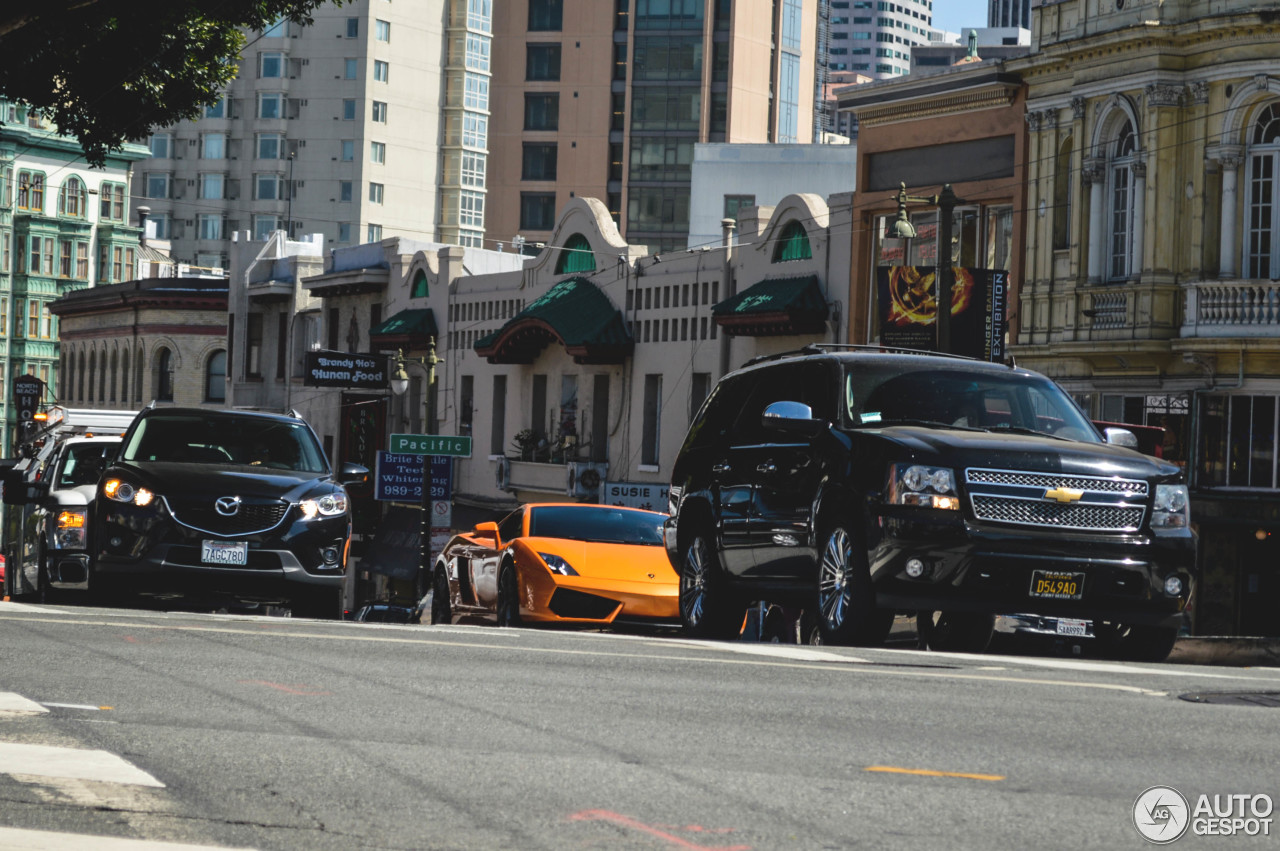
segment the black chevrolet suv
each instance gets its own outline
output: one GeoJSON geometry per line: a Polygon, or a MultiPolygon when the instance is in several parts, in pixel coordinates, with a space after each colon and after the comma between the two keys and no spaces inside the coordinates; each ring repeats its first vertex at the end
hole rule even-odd
{"type": "Polygon", "coordinates": [[[680,617],[689,634],[728,638],[741,630],[746,606],[757,599],[800,606],[815,615],[823,643],[868,645],[883,642],[896,613],[918,613],[923,637],[937,649],[981,650],[987,646],[996,614],[1033,613],[1094,620],[1095,632],[1126,658],[1157,660],[1169,655],[1191,591],[1196,540],[1189,526],[1188,492],[1179,467],[1118,444],[1134,445],[1133,434],[1114,428],[1101,433],[1053,381],[1029,370],[961,358],[840,346],[811,346],[799,352],[757,359],[720,380],[692,423],[673,469],[665,544],[680,579],[680,617]]]}
{"type": "Polygon", "coordinates": [[[349,463],[335,476],[311,427],[298,416],[242,411],[151,407],[138,415],[123,437],[119,454],[101,477],[94,512],[94,554],[89,586],[91,594],[170,591],[206,593],[246,600],[287,602],[295,615],[340,618],[351,521],[348,498],[343,485],[366,480],[366,468],[349,463]]]}

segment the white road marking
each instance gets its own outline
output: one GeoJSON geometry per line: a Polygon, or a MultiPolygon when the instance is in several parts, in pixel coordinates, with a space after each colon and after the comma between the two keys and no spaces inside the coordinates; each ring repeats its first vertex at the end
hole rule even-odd
{"type": "Polygon", "coordinates": [[[653,642],[653,646],[667,646],[671,644],[712,649],[727,652],[802,661],[847,663],[852,664],[870,664],[870,660],[808,646],[765,643],[699,641],[683,639],[673,639],[662,642],[653,642]]]}
{"type": "MultiPolygon", "coordinates": [[[[104,836],[79,834],[0,827],[0,851],[82,851],[86,848],[93,848],[102,851],[203,851],[220,846],[209,846],[104,836]]],[[[227,849],[227,851],[249,851],[249,849],[227,849]]]]}
{"type": "Polygon", "coordinates": [[[104,707],[96,705],[61,703],[45,702],[43,706],[48,707],[86,710],[95,711],[102,711],[104,707]]]}
{"type": "Polygon", "coordinates": [[[15,693],[7,692],[0,692],[0,713],[27,714],[33,715],[47,713],[47,708],[40,704],[29,700],[15,693]]]}
{"type": "Polygon", "coordinates": [[[164,788],[163,783],[115,754],[100,750],[86,750],[58,747],[0,742],[0,773],[46,777],[68,778],[164,788]]]}

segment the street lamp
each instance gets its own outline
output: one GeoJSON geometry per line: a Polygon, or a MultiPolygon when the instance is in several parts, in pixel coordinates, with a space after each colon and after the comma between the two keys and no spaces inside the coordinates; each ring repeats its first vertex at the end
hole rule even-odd
{"type": "Polygon", "coordinates": [[[945,184],[940,194],[920,197],[907,195],[905,182],[901,182],[896,198],[898,207],[897,216],[886,231],[886,238],[912,239],[917,236],[916,230],[907,217],[906,203],[917,203],[928,204],[939,208],[938,242],[935,271],[937,312],[936,325],[936,346],[939,352],[950,353],[951,348],[950,327],[954,270],[952,265],[951,248],[954,207],[966,202],[956,196],[950,184],[945,184]]]}

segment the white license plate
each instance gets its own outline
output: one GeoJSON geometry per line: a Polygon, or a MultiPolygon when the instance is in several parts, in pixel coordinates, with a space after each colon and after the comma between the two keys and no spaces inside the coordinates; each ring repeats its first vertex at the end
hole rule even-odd
{"type": "Polygon", "coordinates": [[[1090,622],[1086,620],[1058,619],[1056,626],[1056,631],[1059,635],[1082,636],[1087,636],[1090,622]]]}
{"type": "Polygon", "coordinates": [[[201,550],[201,559],[203,563],[222,565],[247,565],[247,542],[240,542],[209,540],[203,540],[201,550]]]}

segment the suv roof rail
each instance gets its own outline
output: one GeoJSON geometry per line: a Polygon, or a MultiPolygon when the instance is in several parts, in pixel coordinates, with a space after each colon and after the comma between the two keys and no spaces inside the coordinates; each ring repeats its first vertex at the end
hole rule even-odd
{"type": "Polygon", "coordinates": [[[907,354],[942,357],[967,361],[983,361],[968,356],[880,344],[862,344],[824,343],[808,343],[800,349],[754,357],[744,362],[743,367],[749,366],[768,361],[792,357],[825,353],[831,351],[861,351],[894,354],[907,354]]]}

